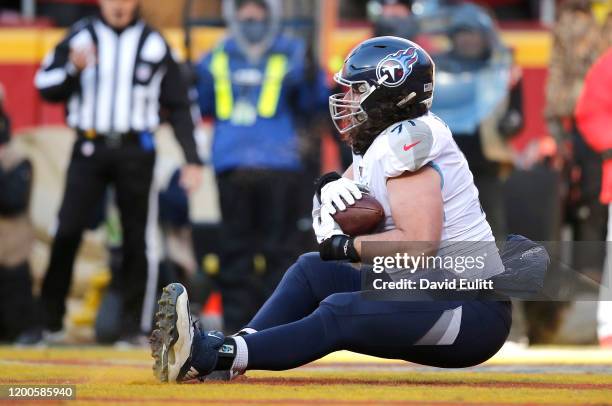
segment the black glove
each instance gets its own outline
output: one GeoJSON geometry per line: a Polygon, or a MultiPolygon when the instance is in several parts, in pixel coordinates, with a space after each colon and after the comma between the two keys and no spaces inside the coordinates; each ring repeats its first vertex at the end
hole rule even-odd
{"type": "Polygon", "coordinates": [[[352,262],[360,262],[360,258],[354,246],[354,239],[345,235],[335,235],[319,243],[319,251],[321,259],[325,261],[340,260],[349,260],[352,262]]]}
{"type": "Polygon", "coordinates": [[[498,132],[504,139],[508,139],[520,132],[524,126],[524,121],[521,113],[515,110],[508,110],[504,115],[499,121],[497,125],[498,132]]]}

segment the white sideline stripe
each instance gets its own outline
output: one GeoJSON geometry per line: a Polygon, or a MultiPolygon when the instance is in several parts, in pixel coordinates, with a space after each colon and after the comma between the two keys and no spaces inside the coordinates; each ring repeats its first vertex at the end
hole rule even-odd
{"type": "Polygon", "coordinates": [[[159,268],[159,256],[157,246],[157,230],[158,208],[158,199],[157,201],[158,191],[157,182],[154,175],[150,187],[147,221],[145,232],[146,255],[148,264],[147,271],[147,278],[141,318],[141,328],[143,332],[147,332],[151,330],[152,326],[158,280],[159,268]]]}
{"type": "Polygon", "coordinates": [[[57,68],[47,71],[43,70],[39,70],[35,77],[35,86],[39,89],[43,89],[58,85],[59,85],[65,81],[67,76],[66,70],[63,68],[57,68]]]}

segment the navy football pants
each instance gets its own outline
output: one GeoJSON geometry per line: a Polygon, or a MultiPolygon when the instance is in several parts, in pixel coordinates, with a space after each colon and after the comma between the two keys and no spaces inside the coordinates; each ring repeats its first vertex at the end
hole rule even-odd
{"type": "Polygon", "coordinates": [[[511,310],[508,302],[474,300],[452,301],[377,301],[362,297],[360,271],[345,263],[321,261],[317,252],[301,256],[289,269],[272,295],[247,326],[259,331],[244,337],[249,350],[248,369],[273,370],[285,370],[304,365],[336,350],[347,350],[384,358],[400,359],[426,365],[450,368],[466,367],[481,363],[495,354],[505,341],[511,325],[511,310]]]}

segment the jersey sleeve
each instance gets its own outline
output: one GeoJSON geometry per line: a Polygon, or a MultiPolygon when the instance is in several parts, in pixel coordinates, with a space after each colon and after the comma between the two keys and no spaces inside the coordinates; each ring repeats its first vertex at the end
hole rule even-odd
{"type": "Polygon", "coordinates": [[[191,109],[191,102],[189,96],[189,85],[187,76],[188,72],[182,72],[169,46],[166,44],[166,53],[163,61],[166,71],[160,86],[160,95],[159,100],[162,107],[167,115],[168,120],[173,129],[176,138],[184,154],[187,163],[199,165],[202,163],[197,151],[197,145],[195,139],[195,124],[191,109]]]}
{"type": "Polygon", "coordinates": [[[440,143],[434,136],[431,126],[423,120],[407,120],[390,127],[383,135],[381,148],[383,155],[382,160],[385,177],[390,178],[399,176],[406,171],[415,172],[434,160],[439,156],[441,147],[440,143]]]}
{"type": "Polygon", "coordinates": [[[34,78],[34,84],[44,100],[51,102],[62,102],[66,100],[77,90],[78,86],[80,72],[75,67],[70,60],[70,42],[79,31],[71,31],[55,48],[46,55],[34,78]]]}

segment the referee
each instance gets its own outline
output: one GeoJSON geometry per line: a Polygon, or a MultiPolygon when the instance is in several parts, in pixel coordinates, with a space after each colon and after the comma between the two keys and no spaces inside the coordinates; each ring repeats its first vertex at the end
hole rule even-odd
{"type": "Polygon", "coordinates": [[[200,183],[201,162],[197,154],[187,86],[169,47],[162,36],[140,19],[138,14],[139,0],[99,0],[100,15],[77,22],[67,35],[44,60],[35,78],[35,85],[45,100],[66,103],[68,125],[76,130],[77,136],[72,153],[51,256],[41,293],[42,320],[48,341],[59,340],[62,334],[48,334],[61,331],[66,297],[69,289],[74,261],[85,227],[89,224],[109,185],[113,185],[122,222],[123,242],[123,258],[121,278],[112,282],[124,293],[121,339],[132,340],[150,331],[157,286],[157,259],[153,232],[157,219],[157,198],[152,182],[156,152],[153,134],[162,119],[169,121],[188,163],[182,170],[181,182],[189,191],[200,183]]]}

